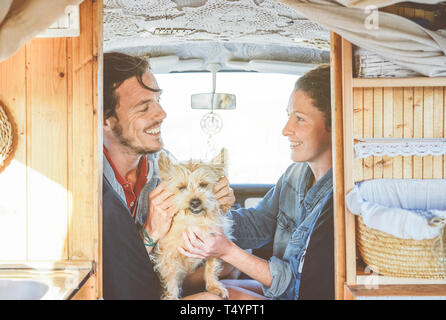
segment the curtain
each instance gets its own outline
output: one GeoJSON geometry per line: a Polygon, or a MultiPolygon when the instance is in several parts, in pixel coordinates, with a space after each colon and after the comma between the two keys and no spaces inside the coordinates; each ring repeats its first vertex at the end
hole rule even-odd
{"type": "MultiPolygon", "coordinates": [[[[396,3],[402,2],[404,1],[398,0],[335,0],[339,3],[347,7],[364,8],[368,6],[370,6],[383,7],[392,5],[396,3]]],[[[415,2],[425,4],[436,4],[444,0],[423,0],[413,1],[413,0],[410,2],[415,2]]]]}
{"type": "MultiPolygon", "coordinates": [[[[345,7],[338,2],[348,5],[361,6],[374,3],[379,5],[399,2],[387,0],[383,1],[371,0],[356,1],[341,0],[337,1],[319,0],[277,0],[294,9],[307,18],[337,33],[349,41],[358,46],[374,52],[394,63],[429,77],[446,76],[446,37],[439,33],[424,28],[408,19],[392,14],[370,9],[353,8],[345,7]]],[[[440,2],[431,0],[430,3],[440,2]]]]}
{"type": "Polygon", "coordinates": [[[65,13],[65,8],[69,5],[79,5],[84,0],[0,0],[1,4],[0,13],[0,62],[8,58],[34,37],[43,31],[52,24],[65,13]]]}

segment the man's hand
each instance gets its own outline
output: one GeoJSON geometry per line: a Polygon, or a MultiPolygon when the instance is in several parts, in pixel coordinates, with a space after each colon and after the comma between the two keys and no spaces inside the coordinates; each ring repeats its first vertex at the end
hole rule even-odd
{"type": "Polygon", "coordinates": [[[146,231],[152,239],[156,242],[167,234],[171,226],[172,219],[177,210],[177,209],[174,203],[174,194],[167,190],[163,184],[164,183],[160,183],[153,191],[149,193],[149,210],[147,220],[145,227],[146,231]]]}
{"type": "Polygon", "coordinates": [[[226,177],[222,177],[217,183],[214,187],[214,192],[216,195],[218,201],[223,212],[225,212],[229,210],[234,202],[235,202],[235,198],[233,190],[229,187],[229,182],[227,178],[226,177]]]}

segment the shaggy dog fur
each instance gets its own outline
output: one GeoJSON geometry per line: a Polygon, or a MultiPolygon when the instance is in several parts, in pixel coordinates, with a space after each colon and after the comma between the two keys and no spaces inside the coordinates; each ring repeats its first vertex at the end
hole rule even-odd
{"type": "Polygon", "coordinates": [[[228,298],[228,291],[217,278],[222,270],[222,263],[220,259],[213,258],[205,260],[187,257],[178,252],[177,246],[185,247],[182,235],[189,226],[197,226],[206,232],[219,227],[230,238],[232,223],[221,210],[213,190],[214,186],[225,173],[226,168],[224,148],[218,156],[209,163],[192,160],[188,162],[176,163],[164,153],[160,153],[158,163],[161,180],[166,184],[166,188],[175,194],[175,204],[178,210],[173,219],[171,227],[166,236],[159,240],[152,256],[156,270],[160,277],[163,289],[162,299],[176,299],[180,297],[182,284],[185,277],[196,270],[204,261],[205,265],[204,279],[206,284],[206,290],[224,298],[228,298]]]}

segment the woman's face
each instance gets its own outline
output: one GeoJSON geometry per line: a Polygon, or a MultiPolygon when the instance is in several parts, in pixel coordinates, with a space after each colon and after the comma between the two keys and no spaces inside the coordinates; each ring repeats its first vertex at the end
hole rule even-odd
{"type": "Polygon", "coordinates": [[[316,164],[322,160],[326,159],[327,156],[331,157],[331,133],[325,126],[325,114],[313,105],[313,99],[300,89],[291,94],[287,110],[289,118],[282,132],[284,136],[288,137],[290,143],[291,155],[291,159],[295,162],[307,162],[316,164]]]}

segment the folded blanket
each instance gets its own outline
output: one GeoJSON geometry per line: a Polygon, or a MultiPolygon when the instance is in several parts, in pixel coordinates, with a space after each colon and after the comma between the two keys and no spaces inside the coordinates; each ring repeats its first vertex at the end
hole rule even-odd
{"type": "Polygon", "coordinates": [[[346,203],[349,210],[354,214],[362,216],[365,225],[371,228],[376,229],[402,239],[413,239],[418,240],[435,238],[439,235],[446,222],[446,179],[419,180],[415,179],[380,179],[360,182],[356,184],[354,189],[346,196],[346,203]]]}

